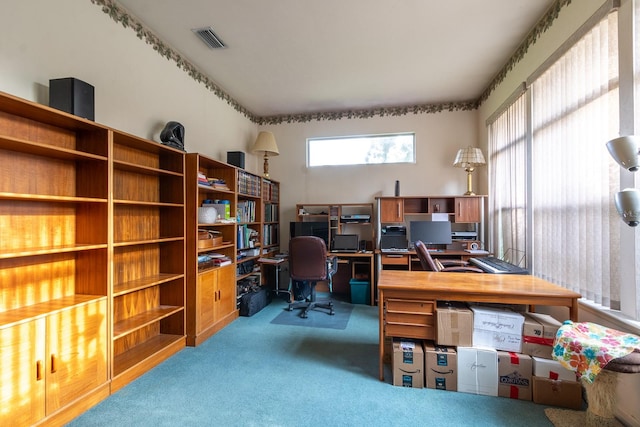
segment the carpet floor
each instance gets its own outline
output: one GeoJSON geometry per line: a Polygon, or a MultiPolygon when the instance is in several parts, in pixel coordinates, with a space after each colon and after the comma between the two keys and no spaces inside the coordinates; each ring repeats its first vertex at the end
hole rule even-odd
{"type": "Polygon", "coordinates": [[[347,326],[353,308],[353,304],[342,302],[337,300],[333,300],[334,308],[334,315],[328,315],[329,310],[321,308],[309,312],[307,319],[300,316],[302,309],[295,309],[292,311],[288,311],[285,306],[282,310],[271,322],[272,324],[285,325],[291,325],[303,327],[309,327],[324,328],[344,330],[347,326]]]}
{"type": "MultiPolygon", "coordinates": [[[[199,346],[186,348],[126,386],[70,423],[71,427],[94,426],[136,426],[140,427],[187,426],[383,426],[553,426],[544,414],[545,406],[524,401],[429,389],[416,389],[391,386],[391,369],[386,366],[385,381],[378,380],[378,307],[354,305],[346,329],[337,329],[275,324],[270,322],[287,307],[284,301],[275,298],[272,303],[252,317],[241,317],[199,346]]],[[[311,312],[310,316],[329,316],[321,312],[311,312]]]]}

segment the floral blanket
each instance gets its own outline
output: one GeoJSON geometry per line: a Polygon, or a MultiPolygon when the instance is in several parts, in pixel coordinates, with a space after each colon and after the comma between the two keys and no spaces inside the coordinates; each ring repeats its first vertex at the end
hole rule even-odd
{"type": "Polygon", "coordinates": [[[589,322],[573,322],[568,320],[558,329],[554,343],[552,354],[553,359],[559,361],[563,367],[576,372],[578,378],[592,384],[597,375],[611,360],[625,356],[640,348],[640,337],[622,332],[589,322]]]}

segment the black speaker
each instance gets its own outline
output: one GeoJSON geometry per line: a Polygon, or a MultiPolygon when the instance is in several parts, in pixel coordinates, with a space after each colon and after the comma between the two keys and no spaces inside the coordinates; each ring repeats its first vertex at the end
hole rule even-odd
{"type": "Polygon", "coordinates": [[[228,151],[227,154],[227,163],[241,168],[244,169],[245,165],[245,153],[240,151],[228,151]]]}
{"type": "Polygon", "coordinates": [[[51,79],[49,89],[49,106],[90,120],[95,120],[94,111],[94,87],[91,85],[78,79],[69,77],[70,78],[51,79]]]}

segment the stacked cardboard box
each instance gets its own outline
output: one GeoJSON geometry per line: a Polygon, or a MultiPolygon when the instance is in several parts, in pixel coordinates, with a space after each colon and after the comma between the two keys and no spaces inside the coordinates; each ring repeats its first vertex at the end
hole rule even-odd
{"type": "Polygon", "coordinates": [[[531,400],[532,392],[531,382],[532,374],[532,360],[530,356],[522,354],[510,352],[498,351],[498,377],[499,381],[498,388],[498,396],[523,400],[531,400]]]}
{"type": "Polygon", "coordinates": [[[524,315],[509,310],[485,307],[472,306],[474,327],[473,328],[473,347],[487,347],[505,351],[520,353],[522,348],[522,334],[524,319],[524,315]]]}
{"type": "Polygon", "coordinates": [[[457,390],[457,351],[452,347],[434,346],[432,342],[424,342],[425,366],[426,387],[428,388],[453,391],[457,390]]]}
{"type": "Polygon", "coordinates": [[[498,373],[497,350],[489,348],[465,347],[458,347],[458,381],[457,385],[458,391],[468,393],[494,396],[498,396],[498,373]]]}
{"type": "Polygon", "coordinates": [[[562,324],[552,317],[548,315],[536,313],[525,313],[524,316],[522,353],[532,356],[550,359],[552,358],[552,349],[556,333],[562,324]]]}
{"type": "Polygon", "coordinates": [[[439,301],[436,308],[437,324],[437,336],[436,341],[439,346],[462,346],[467,347],[472,346],[473,313],[466,304],[459,302],[453,302],[439,301]]]}
{"type": "Polygon", "coordinates": [[[533,400],[535,403],[577,409],[582,409],[582,389],[581,384],[577,382],[575,372],[566,369],[557,361],[537,357],[533,357],[533,400]]]}
{"type": "Polygon", "coordinates": [[[420,388],[424,388],[424,368],[425,364],[422,343],[409,340],[393,340],[393,363],[392,367],[393,373],[393,384],[397,386],[420,388]]]}

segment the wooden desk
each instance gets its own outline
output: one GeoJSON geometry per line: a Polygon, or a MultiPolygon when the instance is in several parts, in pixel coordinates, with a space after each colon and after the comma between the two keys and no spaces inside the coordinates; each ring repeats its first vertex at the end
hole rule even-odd
{"type": "MultiPolygon", "coordinates": [[[[375,305],[375,292],[374,294],[375,274],[374,252],[370,251],[353,253],[349,252],[329,252],[328,256],[337,256],[339,264],[346,263],[353,264],[351,263],[361,261],[368,264],[368,277],[370,292],[370,305],[375,305]]],[[[351,278],[354,278],[354,270],[352,265],[352,271],[351,278]]]]}
{"type": "Polygon", "coordinates": [[[578,321],[578,299],[581,295],[539,278],[529,275],[458,273],[443,273],[420,271],[381,270],[378,280],[379,314],[379,370],[380,380],[384,380],[384,344],[385,336],[401,336],[398,332],[386,334],[387,326],[386,312],[389,302],[404,307],[409,307],[407,311],[394,313],[399,322],[393,325],[394,330],[411,333],[415,332],[415,336],[402,336],[408,338],[435,339],[434,307],[437,300],[517,304],[529,305],[531,311],[535,311],[535,305],[564,306],[569,308],[569,318],[574,321],[578,321]],[[424,319],[427,323],[418,325],[413,323],[415,319],[424,319]],[[431,319],[431,327],[428,323],[431,319]]]}

